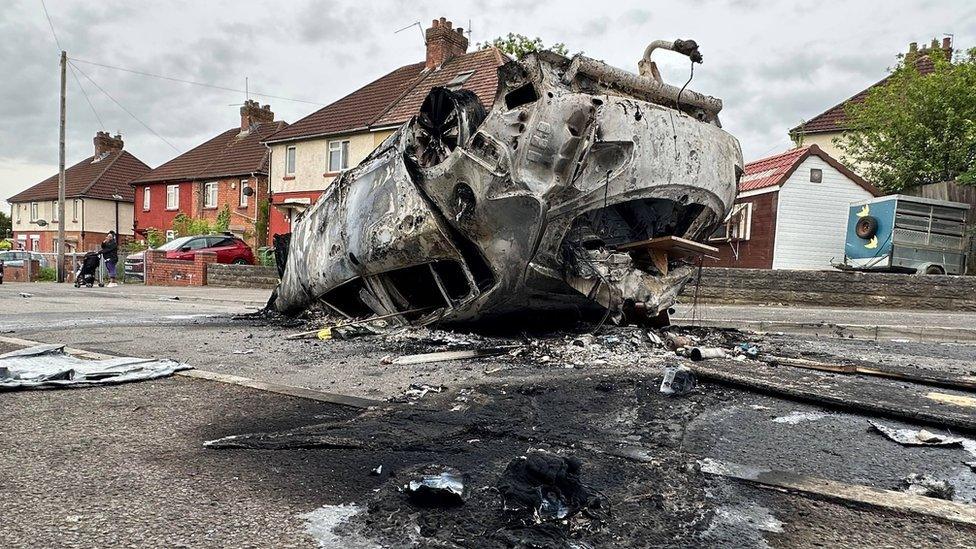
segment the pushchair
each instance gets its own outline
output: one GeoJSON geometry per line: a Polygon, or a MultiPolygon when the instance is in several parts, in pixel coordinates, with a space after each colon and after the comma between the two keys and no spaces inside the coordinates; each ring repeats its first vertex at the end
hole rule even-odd
{"type": "Polygon", "coordinates": [[[82,260],[78,262],[78,268],[75,274],[75,287],[80,287],[84,285],[90,288],[95,284],[97,277],[98,287],[104,286],[101,278],[97,276],[101,261],[99,252],[90,251],[85,254],[82,260]]]}

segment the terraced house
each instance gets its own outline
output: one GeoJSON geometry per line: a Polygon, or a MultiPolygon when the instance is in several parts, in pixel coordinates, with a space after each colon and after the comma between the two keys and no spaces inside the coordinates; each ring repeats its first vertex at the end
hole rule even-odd
{"type": "MultiPolygon", "coordinates": [[[[94,138],[94,154],[67,168],[65,172],[66,201],[64,222],[66,253],[97,249],[109,231],[114,230],[123,240],[133,234],[133,191],[129,182],[151,170],[147,165],[123,148],[124,144],[121,136],[99,131],[94,138]]],[[[13,237],[19,248],[44,253],[58,252],[58,230],[60,222],[57,205],[59,180],[58,173],[7,199],[11,206],[13,237]]]]}
{"type": "Polygon", "coordinates": [[[341,172],[358,164],[401,125],[415,115],[432,87],[441,86],[456,89],[467,89],[475,93],[488,109],[493,102],[497,86],[497,67],[507,61],[506,56],[494,47],[467,53],[469,42],[461,28],[454,28],[450,21],[440,17],[426,31],[426,59],[397,69],[268,137],[265,142],[271,150],[270,177],[272,203],[270,235],[291,232],[291,223],[314,202],[341,172]]]}
{"type": "Polygon", "coordinates": [[[261,203],[269,198],[268,175],[268,151],[261,141],[288,126],[285,122],[275,121],[270,106],[247,100],[240,110],[240,125],[227,130],[132,181],[135,193],[135,232],[144,238],[150,228],[162,232],[171,231],[174,219],[181,214],[197,219],[205,219],[215,223],[221,211],[227,210],[230,214],[229,230],[255,247],[265,244],[267,220],[262,220],[261,203]]]}

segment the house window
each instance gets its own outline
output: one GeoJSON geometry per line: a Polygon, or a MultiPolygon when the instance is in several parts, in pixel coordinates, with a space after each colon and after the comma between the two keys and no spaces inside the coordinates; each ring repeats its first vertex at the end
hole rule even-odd
{"type": "Polygon", "coordinates": [[[38,211],[38,203],[34,202],[30,202],[30,221],[33,222],[39,220],[38,211]]]}
{"type": "Polygon", "coordinates": [[[810,181],[814,183],[821,183],[823,178],[822,169],[816,168],[810,168],[810,181]]]}
{"type": "Polygon", "coordinates": [[[470,71],[465,71],[458,74],[450,81],[444,86],[449,89],[454,91],[459,90],[468,79],[474,74],[475,70],[468,70],[470,71]]]}
{"type": "Polygon", "coordinates": [[[240,181],[239,204],[241,208],[248,208],[248,201],[249,197],[245,190],[250,188],[248,179],[244,179],[240,181]]]}
{"type": "Polygon", "coordinates": [[[52,217],[51,215],[52,222],[59,222],[59,211],[58,202],[54,201],[50,204],[52,204],[52,217]]]}
{"type": "Polygon", "coordinates": [[[349,140],[343,140],[341,141],[333,141],[329,142],[329,172],[339,172],[348,169],[348,156],[349,140]]]}
{"type": "Polygon", "coordinates": [[[77,222],[78,220],[79,204],[80,201],[78,199],[74,199],[72,205],[72,218],[73,222],[77,222]]]}
{"type": "Polygon", "coordinates": [[[144,187],[143,194],[143,211],[149,211],[151,206],[151,194],[150,187],[144,187]]]}
{"type": "Polygon", "coordinates": [[[286,149],[285,162],[285,175],[290,176],[295,174],[296,166],[296,147],[293,146],[286,149]]]}
{"type": "Polygon", "coordinates": [[[204,188],[204,208],[217,208],[218,182],[206,182],[204,188]]]}
{"type": "Polygon", "coordinates": [[[16,204],[14,209],[16,210],[16,221],[19,225],[21,223],[22,213],[21,215],[21,210],[23,206],[22,204],[16,204]]]}
{"type": "Polygon", "coordinates": [[[752,201],[734,204],[728,216],[713,232],[709,237],[709,241],[724,241],[728,242],[737,241],[748,241],[751,237],[751,225],[753,205],[752,201]]]}
{"type": "Polygon", "coordinates": [[[179,185],[167,185],[166,204],[166,210],[177,210],[179,207],[179,185]]]}

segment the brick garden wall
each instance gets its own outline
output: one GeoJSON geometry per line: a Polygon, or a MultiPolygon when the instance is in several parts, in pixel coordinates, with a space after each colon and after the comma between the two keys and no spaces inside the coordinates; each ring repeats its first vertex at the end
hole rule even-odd
{"type": "Polygon", "coordinates": [[[26,265],[19,267],[4,266],[3,275],[3,282],[9,283],[12,282],[36,282],[40,269],[39,261],[33,260],[30,263],[30,268],[26,265]],[[28,280],[28,273],[30,277],[28,280]]]}
{"type": "Polygon", "coordinates": [[[207,271],[209,265],[217,262],[217,254],[212,252],[196,253],[193,261],[166,259],[166,251],[146,251],[146,285],[165,286],[201,286],[206,285],[207,271]]]}
{"type": "MultiPolygon", "coordinates": [[[[736,303],[786,305],[797,304],[830,307],[925,309],[948,311],[976,311],[976,276],[917,275],[885,273],[717,268],[704,268],[699,291],[699,303],[736,303]]],[[[695,291],[694,279],[684,289],[681,301],[689,304],[695,291]]]]}

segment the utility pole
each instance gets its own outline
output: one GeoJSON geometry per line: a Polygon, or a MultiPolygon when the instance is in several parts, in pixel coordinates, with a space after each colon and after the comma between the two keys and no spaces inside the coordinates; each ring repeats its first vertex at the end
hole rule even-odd
{"type": "Polygon", "coordinates": [[[57,281],[61,283],[65,282],[65,270],[64,266],[65,252],[65,200],[66,188],[65,165],[65,135],[66,113],[66,72],[67,58],[66,51],[62,51],[60,59],[60,109],[59,142],[58,216],[57,274],[57,281]]]}

